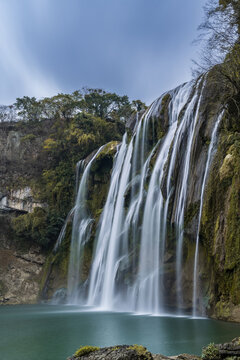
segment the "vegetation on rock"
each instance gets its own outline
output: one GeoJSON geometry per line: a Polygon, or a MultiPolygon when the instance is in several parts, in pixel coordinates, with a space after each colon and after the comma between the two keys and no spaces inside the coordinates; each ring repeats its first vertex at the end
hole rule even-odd
{"type": "MultiPolygon", "coordinates": [[[[38,128],[39,133],[47,127],[48,138],[43,138],[43,142],[40,146],[40,158],[35,160],[42,163],[42,169],[31,181],[31,187],[34,193],[34,198],[47,206],[43,208],[36,208],[32,214],[24,214],[13,220],[13,227],[18,238],[36,242],[41,245],[50,246],[56,239],[64,220],[74,201],[75,166],[79,160],[83,159],[100,146],[113,140],[120,141],[125,130],[124,121],[134,112],[141,110],[145,105],[139,100],[130,102],[127,96],[120,96],[113,93],[108,93],[100,89],[85,89],[81,91],[76,91],[71,94],[59,94],[50,98],[46,98],[39,100],[35,98],[23,97],[16,100],[15,106],[18,110],[18,114],[29,128],[38,128]]],[[[20,139],[24,143],[35,141],[36,133],[29,132],[20,139]]],[[[25,130],[25,124],[20,122],[15,125],[25,130]]]]}
{"type": "Polygon", "coordinates": [[[96,351],[100,349],[99,347],[91,346],[82,346],[75,352],[74,357],[77,358],[81,357],[90,353],[96,351]]]}
{"type": "Polygon", "coordinates": [[[202,353],[202,359],[205,360],[218,360],[220,356],[219,355],[219,350],[215,344],[214,343],[210,343],[208,346],[203,348],[202,353]]]}

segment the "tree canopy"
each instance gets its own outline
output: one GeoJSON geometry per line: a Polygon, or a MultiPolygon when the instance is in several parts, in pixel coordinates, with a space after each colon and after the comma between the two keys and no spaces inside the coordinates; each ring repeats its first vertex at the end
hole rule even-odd
{"type": "Polygon", "coordinates": [[[18,111],[18,115],[25,121],[38,121],[44,119],[61,118],[68,120],[79,113],[84,112],[98,117],[104,119],[109,118],[113,120],[120,120],[124,122],[132,113],[146,108],[145,104],[139,100],[130,101],[128,96],[120,96],[115,93],[107,92],[101,89],[84,88],[81,92],[80,90],[75,91],[71,94],[59,94],[52,97],[48,97],[38,100],[34,97],[25,96],[22,98],[17,98],[14,105],[18,111]]]}

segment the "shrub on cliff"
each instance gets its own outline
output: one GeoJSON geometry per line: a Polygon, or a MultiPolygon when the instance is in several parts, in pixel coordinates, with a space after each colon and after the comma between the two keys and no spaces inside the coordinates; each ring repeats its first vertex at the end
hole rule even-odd
{"type": "Polygon", "coordinates": [[[24,214],[17,217],[12,220],[13,228],[18,239],[28,241],[32,241],[41,246],[46,247],[50,245],[53,240],[57,238],[63,222],[53,211],[47,211],[41,208],[35,208],[33,213],[24,214]]]}
{"type": "Polygon", "coordinates": [[[110,122],[104,119],[85,113],[79,113],[67,124],[59,121],[55,123],[49,138],[44,141],[43,148],[48,155],[49,161],[48,168],[43,170],[42,177],[38,184],[40,191],[40,196],[42,201],[47,203],[50,207],[55,209],[62,217],[66,216],[72,205],[74,193],[75,173],[76,164],[80,159],[84,159],[92,152],[100,147],[100,146],[113,140],[121,140],[123,134],[125,130],[124,125],[120,122],[110,122]]]}
{"type": "Polygon", "coordinates": [[[75,184],[75,168],[78,161],[85,158],[92,152],[104,144],[114,140],[120,141],[125,130],[124,120],[131,114],[142,109],[146,106],[139,100],[130,102],[127,96],[120,96],[114,93],[108,93],[100,89],[85,89],[81,91],[76,91],[71,94],[59,94],[50,98],[46,98],[39,100],[25,96],[17,99],[15,104],[19,115],[26,122],[21,122],[23,127],[37,126],[40,132],[46,123],[48,127],[48,138],[42,143],[42,152],[36,161],[41,162],[43,166],[40,174],[30,181],[33,192],[34,198],[47,205],[45,209],[35,209],[33,213],[22,215],[13,221],[15,231],[18,238],[30,241],[46,246],[51,246],[52,242],[56,240],[63,221],[73,205],[75,184]],[[51,119],[48,123],[45,119],[51,119]]]}
{"type": "Polygon", "coordinates": [[[217,347],[214,343],[210,343],[209,345],[203,348],[202,353],[202,359],[205,360],[218,360],[220,357],[219,353],[219,349],[217,347]]]}

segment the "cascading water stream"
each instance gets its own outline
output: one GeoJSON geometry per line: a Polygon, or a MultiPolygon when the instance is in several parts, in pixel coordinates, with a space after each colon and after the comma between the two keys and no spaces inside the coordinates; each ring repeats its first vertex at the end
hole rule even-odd
{"type": "Polygon", "coordinates": [[[69,222],[70,222],[75,210],[75,205],[70,211],[67,216],[63,226],[60,232],[55,245],[53,251],[55,253],[56,253],[61,245],[66,233],[66,229],[69,222]]]}
{"type": "MultiPolygon", "coordinates": [[[[163,301],[164,256],[166,235],[167,213],[168,204],[171,191],[168,188],[167,199],[166,203],[161,191],[161,185],[164,179],[165,173],[164,169],[167,164],[169,152],[171,145],[173,146],[170,161],[170,170],[175,167],[176,154],[179,144],[180,135],[182,129],[186,130],[186,124],[188,125],[189,114],[192,112],[197,97],[197,93],[192,99],[177,130],[178,121],[181,110],[186,103],[192,90],[192,84],[187,84],[179,88],[173,93],[169,111],[170,127],[160,151],[151,177],[144,213],[142,234],[141,245],[139,273],[140,282],[139,286],[138,303],[138,310],[141,312],[153,313],[158,314],[164,312],[163,301]],[[149,259],[151,261],[146,261],[146,254],[150,254],[149,259]]],[[[172,178],[172,172],[169,171],[169,178],[172,178]]],[[[177,278],[180,276],[177,273],[177,278]]]]}
{"type": "MultiPolygon", "coordinates": [[[[61,245],[66,233],[67,226],[68,224],[71,220],[73,216],[76,206],[74,206],[69,212],[67,216],[60,232],[53,250],[54,253],[56,253],[61,245]]],[[[79,182],[80,174],[84,171],[85,165],[85,160],[81,160],[77,163],[76,168],[76,183],[75,187],[76,199],[77,197],[79,186],[79,182]]]]}
{"type": "Polygon", "coordinates": [[[88,300],[88,305],[96,305],[97,302],[106,307],[111,306],[110,302],[112,298],[112,294],[114,285],[113,280],[109,277],[112,275],[117,249],[116,250],[118,237],[121,233],[122,219],[122,214],[124,195],[123,191],[128,179],[130,168],[129,163],[129,159],[131,155],[132,148],[127,149],[126,136],[125,134],[124,136],[122,144],[117,156],[113,170],[110,188],[108,196],[100,222],[101,222],[98,237],[100,241],[97,244],[95,251],[95,256],[92,265],[90,280],[88,300]],[[100,292],[102,288],[104,291],[100,292]]]}
{"type": "Polygon", "coordinates": [[[186,84],[172,93],[172,99],[169,114],[169,129],[165,137],[147,154],[146,142],[150,121],[158,112],[163,96],[155,101],[145,116],[138,125],[136,132],[127,149],[125,137],[114,166],[109,193],[100,223],[100,228],[96,239],[97,243],[91,272],[88,299],[88,305],[98,305],[104,308],[113,309],[116,305],[121,308],[123,298],[116,288],[118,271],[124,263],[127,264],[131,255],[136,263],[136,244],[140,242],[140,247],[137,273],[132,285],[128,287],[124,297],[124,302],[130,310],[157,314],[163,311],[161,297],[162,289],[160,289],[160,272],[163,272],[165,233],[163,219],[165,202],[160,189],[165,172],[164,171],[168,158],[169,151],[177,128],[179,115],[192,90],[192,84],[186,84]],[[150,161],[156,150],[158,154],[157,159],[149,183],[147,195],[145,188],[150,161]],[[127,213],[124,209],[124,195],[131,184],[131,199],[127,213]],[[129,255],[129,244],[132,240],[133,254],[129,255]],[[142,228],[140,234],[138,229],[142,221],[142,228]],[[125,155],[125,161],[120,161],[125,155]],[[145,255],[148,254],[149,261],[145,255]]]}
{"type": "Polygon", "coordinates": [[[203,207],[204,193],[208,174],[211,163],[212,157],[214,152],[214,148],[216,144],[218,128],[223,116],[222,112],[218,117],[218,118],[214,126],[212,133],[211,141],[209,146],[206,165],[202,184],[200,200],[200,205],[198,219],[197,231],[196,240],[196,244],[194,260],[194,265],[193,286],[193,301],[192,299],[193,307],[193,317],[196,317],[197,313],[197,300],[198,278],[197,276],[198,272],[198,267],[199,245],[199,235],[201,223],[201,219],[203,207]]]}
{"type": "MultiPolygon", "coordinates": [[[[202,96],[202,91],[200,97],[196,90],[194,95],[187,107],[180,125],[179,126],[175,138],[169,172],[168,175],[168,185],[173,175],[172,172],[176,165],[176,156],[179,149],[179,145],[181,145],[181,140],[186,133],[188,138],[186,149],[183,155],[180,173],[178,177],[177,188],[175,196],[176,201],[175,216],[176,238],[177,243],[176,250],[176,282],[177,304],[179,312],[183,305],[182,292],[182,261],[184,229],[184,216],[187,191],[192,148],[193,141],[197,123],[202,96]]],[[[197,88],[198,90],[200,84],[198,82],[197,88]]],[[[204,89],[204,83],[202,86],[202,90],[204,89]]]]}
{"type": "MultiPolygon", "coordinates": [[[[134,139],[131,140],[128,146],[126,142],[126,134],[124,135],[122,144],[116,158],[112,174],[108,196],[100,222],[100,225],[97,236],[97,245],[95,249],[95,253],[90,276],[90,282],[88,300],[88,305],[97,304],[103,308],[112,309],[115,301],[114,296],[114,290],[116,277],[118,269],[122,262],[128,258],[128,239],[126,225],[129,222],[125,218],[125,193],[128,186],[132,168],[131,163],[132,159],[134,166],[137,166],[137,159],[140,153],[140,163],[143,172],[145,167],[142,167],[144,160],[144,150],[141,149],[145,146],[144,140],[140,141],[140,135],[143,127],[143,133],[146,132],[146,124],[150,117],[151,108],[146,114],[144,123],[140,122],[136,131],[136,142],[139,148],[133,152],[133,147],[134,139]]],[[[130,213],[136,216],[136,209],[140,201],[139,198],[133,200],[134,205],[130,204],[130,213]]],[[[132,174],[134,180],[136,169],[132,174]]],[[[141,198],[141,189],[139,195],[141,198]]]]}
{"type": "Polygon", "coordinates": [[[79,303],[79,290],[81,258],[83,255],[84,246],[87,242],[89,240],[92,221],[91,217],[86,206],[86,202],[87,184],[92,163],[93,163],[97,156],[105,146],[102,146],[93,157],[86,167],[81,179],[74,209],[74,214],[72,232],[72,237],[70,253],[70,257],[68,275],[68,292],[67,296],[70,303],[79,303]]]}
{"type": "MultiPolygon", "coordinates": [[[[193,153],[196,139],[199,129],[198,124],[203,91],[205,87],[205,80],[201,77],[196,85],[192,82],[182,85],[167,94],[169,98],[167,121],[165,125],[164,136],[157,137],[156,133],[166,94],[157,99],[135,126],[134,134],[128,144],[126,133],[115,154],[107,198],[96,231],[91,267],[88,278],[84,285],[80,276],[82,259],[84,255],[84,245],[90,240],[91,232],[92,218],[86,206],[87,196],[87,184],[91,167],[102,147],[85,168],[79,186],[74,215],[68,285],[68,301],[110,310],[134,311],[140,313],[163,314],[166,310],[166,287],[165,289],[167,247],[174,229],[176,242],[175,269],[171,276],[172,287],[175,287],[175,302],[178,309],[183,308],[182,276],[184,221],[193,153]]],[[[193,309],[196,309],[198,248],[204,189],[207,178],[210,161],[214,147],[219,119],[214,128],[208,153],[205,172],[199,175],[204,179],[201,190],[199,221],[196,240],[196,247],[194,263],[193,296],[193,309]]]]}

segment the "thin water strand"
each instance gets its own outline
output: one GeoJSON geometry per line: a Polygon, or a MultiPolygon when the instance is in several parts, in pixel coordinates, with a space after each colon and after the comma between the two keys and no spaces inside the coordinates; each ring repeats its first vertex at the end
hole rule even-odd
{"type": "Polygon", "coordinates": [[[68,302],[73,303],[79,303],[79,293],[78,289],[80,280],[80,272],[82,251],[84,246],[88,241],[91,233],[91,229],[92,219],[89,213],[86,205],[87,195],[87,188],[90,170],[93,162],[104,147],[103,145],[96,153],[86,167],[81,179],[77,196],[76,201],[73,222],[72,236],[70,252],[70,257],[68,275],[68,302]]]}
{"type": "Polygon", "coordinates": [[[198,278],[197,276],[198,272],[198,268],[199,246],[199,237],[201,222],[202,211],[203,209],[204,193],[206,184],[210,166],[211,164],[212,157],[214,153],[214,149],[216,144],[218,128],[223,116],[222,112],[218,117],[213,129],[212,134],[211,141],[209,147],[207,156],[207,160],[205,170],[202,184],[200,200],[200,205],[198,219],[197,231],[196,238],[196,243],[194,260],[194,264],[193,287],[193,301],[192,299],[193,306],[192,304],[193,310],[193,317],[196,317],[197,313],[197,302],[198,282],[198,278]]]}

